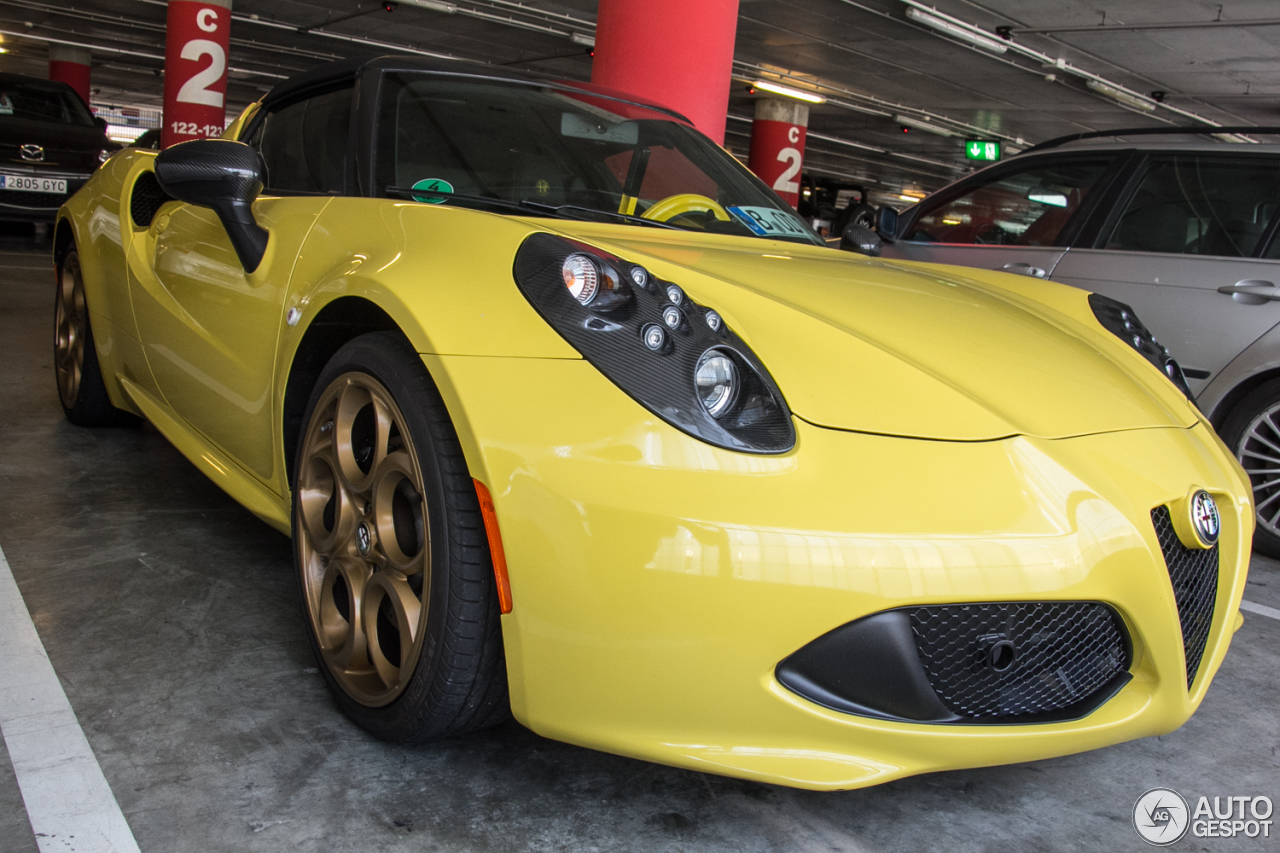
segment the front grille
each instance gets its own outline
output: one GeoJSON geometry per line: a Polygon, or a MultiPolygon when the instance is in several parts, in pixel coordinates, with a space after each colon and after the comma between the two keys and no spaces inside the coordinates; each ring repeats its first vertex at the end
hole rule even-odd
{"type": "Polygon", "coordinates": [[[45,193],[22,191],[6,191],[0,192],[0,205],[28,208],[35,208],[58,209],[74,191],[69,182],[69,194],[45,193]]]}
{"type": "Polygon", "coordinates": [[[1110,696],[1127,681],[1130,653],[1127,632],[1112,608],[1097,602],[1018,602],[916,607],[910,610],[911,626],[920,660],[935,692],[947,709],[968,722],[1034,722],[1038,718],[1057,719],[1084,715],[1110,696]],[[991,665],[989,653],[995,643],[1012,644],[1012,663],[1001,672],[991,665]]]}
{"type": "Polygon", "coordinates": [[[1169,510],[1165,505],[1151,510],[1151,516],[1172,584],[1178,611],[1185,652],[1187,687],[1191,687],[1203,656],[1214,613],[1219,571],[1219,549],[1217,544],[1208,549],[1191,549],[1182,544],[1174,529],[1169,510]]]}

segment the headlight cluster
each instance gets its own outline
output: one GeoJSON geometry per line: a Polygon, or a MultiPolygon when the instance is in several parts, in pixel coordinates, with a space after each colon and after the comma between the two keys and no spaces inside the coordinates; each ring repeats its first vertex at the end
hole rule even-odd
{"type": "Polygon", "coordinates": [[[1138,319],[1133,309],[1124,303],[1092,292],[1088,298],[1091,309],[1102,326],[1114,334],[1142,355],[1163,373],[1194,403],[1194,399],[1180,365],[1170,355],[1168,349],[1162,346],[1155,337],[1138,319]]]}
{"type": "Polygon", "coordinates": [[[783,453],[795,446],[795,433],[790,412],[777,385],[754,353],[725,323],[717,312],[694,303],[677,284],[659,280],[647,270],[599,249],[547,234],[531,235],[516,254],[514,273],[517,286],[544,319],[606,377],[660,418],[683,431],[716,446],[744,452],[783,453]]]}

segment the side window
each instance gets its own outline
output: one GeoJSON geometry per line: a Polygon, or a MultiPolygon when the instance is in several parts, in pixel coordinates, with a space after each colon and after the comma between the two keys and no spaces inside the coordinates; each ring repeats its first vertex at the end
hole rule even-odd
{"type": "Polygon", "coordinates": [[[1101,246],[1108,249],[1180,254],[1252,257],[1280,199],[1280,158],[1260,156],[1226,156],[1211,154],[1169,154],[1152,156],[1144,168],[1138,188],[1124,207],[1122,214],[1101,246]]]}
{"type": "Polygon", "coordinates": [[[291,104],[268,114],[246,141],[259,150],[266,165],[266,190],[318,193],[342,192],[344,188],[344,162],[348,145],[352,89],[347,87],[291,104]]]}
{"type": "Polygon", "coordinates": [[[1074,212],[1110,166],[1113,156],[1094,156],[1035,162],[1022,170],[1004,174],[924,212],[916,221],[904,239],[929,242],[1032,246],[1051,246],[1074,212]]]}

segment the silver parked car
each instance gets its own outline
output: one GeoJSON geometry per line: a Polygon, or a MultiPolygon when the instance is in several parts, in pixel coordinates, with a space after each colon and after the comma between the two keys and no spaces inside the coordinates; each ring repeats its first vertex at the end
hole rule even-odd
{"type": "Polygon", "coordinates": [[[1062,282],[1127,303],[1180,364],[1199,405],[1252,477],[1258,512],[1257,550],[1280,559],[1280,287],[1280,145],[1200,141],[1176,142],[1146,133],[1116,138],[1055,141],[985,169],[931,195],[897,217],[882,209],[876,223],[884,246],[867,246],[868,231],[843,245],[861,251],[880,249],[883,257],[980,267],[1062,282]]]}

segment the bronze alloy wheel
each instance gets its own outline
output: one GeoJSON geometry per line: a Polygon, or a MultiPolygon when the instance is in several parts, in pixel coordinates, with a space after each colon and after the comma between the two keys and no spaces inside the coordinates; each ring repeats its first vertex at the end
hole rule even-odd
{"type": "Polygon", "coordinates": [[[71,409],[75,407],[79,398],[82,378],[84,373],[88,318],[84,289],[78,257],[75,253],[71,253],[64,261],[58,272],[57,295],[55,310],[55,366],[58,388],[64,408],[71,409]]]}
{"type": "Polygon", "coordinates": [[[389,391],[378,380],[363,372],[345,372],[329,383],[317,401],[298,458],[295,516],[296,544],[306,609],[324,662],[342,689],[362,706],[379,708],[397,699],[411,679],[423,650],[431,586],[430,535],[422,470],[403,415],[389,391]]]}

